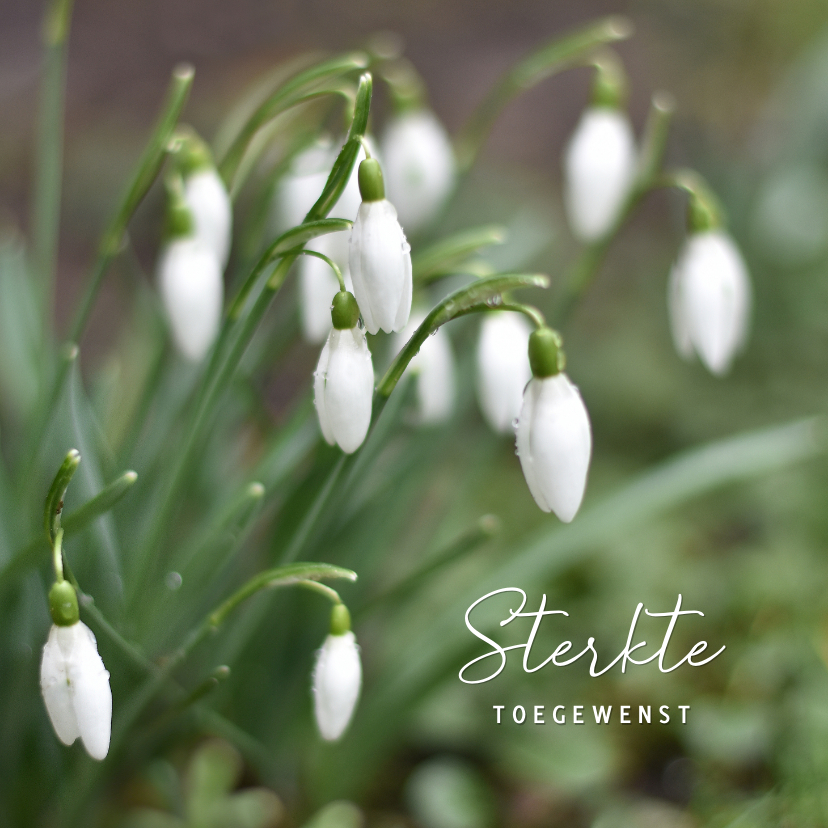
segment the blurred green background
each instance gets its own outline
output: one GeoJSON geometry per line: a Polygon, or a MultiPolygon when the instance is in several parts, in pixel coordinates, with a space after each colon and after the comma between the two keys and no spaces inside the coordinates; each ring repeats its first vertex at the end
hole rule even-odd
{"type": "MultiPolygon", "coordinates": [[[[246,617],[259,631],[222,638],[200,667],[233,660],[233,675],[207,703],[240,728],[244,765],[214,749],[213,761],[230,766],[228,788],[271,787],[287,806],[286,825],[303,825],[319,807],[340,798],[357,802],[369,826],[443,828],[588,826],[625,828],[828,824],[828,561],[828,469],[822,456],[797,462],[762,439],[716,455],[716,467],[670,459],[704,444],[826,413],[828,394],[828,5],[818,0],[642,0],[638,2],[347,2],[117,2],[77,0],[69,52],[65,164],[56,325],[64,328],[100,231],[148,132],[173,64],[188,59],[197,70],[186,118],[209,139],[243,90],[271,66],[307,50],[352,48],[377,31],[395,31],[427,83],[433,108],[453,134],[502,71],[540,42],[601,15],[624,12],[635,23],[635,35],[617,48],[631,76],[631,114],[639,131],[653,91],[668,90],[678,104],[666,161],[700,170],[721,197],[755,284],[755,309],[749,348],[724,381],[674,355],[664,302],[667,272],[683,237],[684,203],[673,193],[650,194],[617,240],[590,293],[566,325],[568,372],[582,391],[594,425],[594,460],[583,514],[566,530],[535,509],[509,442],[489,434],[474,406],[472,372],[476,322],[455,323],[451,333],[464,376],[454,421],[442,429],[417,431],[400,420],[348,497],[347,506],[313,546],[317,558],[359,570],[361,585],[342,595],[352,608],[365,662],[365,692],[349,735],[335,748],[315,743],[306,678],[325,625],[311,597],[263,600],[246,617]],[[707,667],[661,675],[652,665],[590,679],[583,664],[524,675],[516,661],[488,685],[462,686],[456,670],[482,649],[463,628],[463,612],[492,585],[523,587],[535,607],[542,592],[571,618],[546,625],[536,645],[540,654],[563,636],[579,643],[591,634],[613,654],[623,645],[636,603],[665,612],[682,592],[685,608],[705,611],[676,645],[705,638],[727,652],[707,667]],[[562,704],[691,704],[688,726],[495,726],[493,704],[532,706],[562,704]],[[383,602],[380,595],[471,530],[483,514],[497,514],[502,531],[413,590],[383,602]]],[[[560,201],[560,154],[587,98],[589,73],[578,69],[540,85],[507,107],[442,227],[446,232],[493,221],[510,227],[509,243],[490,254],[493,264],[560,275],[575,252],[560,201]]],[[[39,57],[39,2],[5,0],[0,31],[0,203],[5,226],[27,227],[39,57]]],[[[307,397],[316,349],[283,341],[294,311],[284,303],[253,357],[250,380],[228,408],[254,414],[255,424],[203,474],[221,478],[231,456],[239,480],[259,450],[261,433],[284,424],[298,397],[307,397]],[[266,368],[271,346],[280,362],[266,368]]],[[[116,264],[106,283],[85,342],[84,370],[107,436],[118,442],[118,413],[106,405],[109,372],[128,363],[130,329],[122,312],[151,271],[158,244],[161,193],[153,192],[130,227],[137,262],[116,264]]],[[[95,819],[119,826],[133,809],[175,810],[183,777],[192,788],[206,726],[159,737],[101,786],[95,819]]],[[[315,464],[300,466],[275,523],[258,531],[278,548],[329,458],[317,447],[315,464]]],[[[362,817],[344,805],[320,817],[317,827],[358,825],[362,817]]],[[[36,694],[36,658],[8,664],[36,694]]],[[[134,826],[171,825],[144,813],[134,826]]],[[[113,679],[116,707],[129,690],[113,679]]],[[[381,125],[388,106],[379,96],[375,116],[381,125]]]]}

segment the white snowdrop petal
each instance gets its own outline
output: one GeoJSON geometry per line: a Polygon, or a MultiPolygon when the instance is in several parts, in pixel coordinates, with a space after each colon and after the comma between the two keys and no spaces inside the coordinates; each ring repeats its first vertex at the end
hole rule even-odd
{"type": "Polygon", "coordinates": [[[670,288],[671,322],[674,337],[678,346],[682,335],[688,340],[706,366],[712,373],[720,375],[727,372],[735,355],[745,342],[751,303],[751,288],[746,268],[741,256],[730,236],[721,230],[710,230],[690,235],[675,266],[670,288]]]}
{"type": "Polygon", "coordinates": [[[98,653],[94,636],[85,624],[79,622],[67,627],[52,626],[43,654],[41,666],[41,686],[49,717],[58,736],[64,744],[72,744],[79,736],[91,758],[102,760],[108,753],[111,729],[112,703],[109,676],[98,653]]]}
{"type": "Polygon", "coordinates": [[[539,481],[532,452],[531,433],[533,428],[536,405],[540,390],[539,381],[533,379],[526,387],[516,430],[516,447],[522,470],[530,492],[540,509],[545,512],[551,512],[551,506],[547,501],[539,481]]]}
{"type": "Polygon", "coordinates": [[[587,413],[579,392],[564,373],[542,379],[533,379],[527,388],[518,428],[518,452],[526,480],[537,503],[545,511],[554,511],[561,521],[568,523],[573,519],[579,508],[583,497],[591,453],[591,431],[587,413]]]}
{"type": "Polygon", "coordinates": [[[422,109],[402,114],[389,124],[382,142],[385,182],[389,200],[395,205],[401,223],[408,232],[415,233],[435,217],[453,189],[456,172],[456,165],[450,140],[443,127],[431,111],[422,109]]]}
{"type": "Polygon", "coordinates": [[[412,285],[411,274],[410,249],[397,219],[394,207],[386,200],[361,203],[352,231],[350,245],[350,269],[355,295],[367,329],[373,335],[381,329],[387,332],[399,330],[405,325],[410,310],[412,285]]]}
{"type": "Polygon", "coordinates": [[[194,220],[196,238],[213,251],[223,272],[226,265],[231,245],[232,227],[232,209],[229,195],[222,180],[214,167],[195,172],[184,181],[184,198],[194,220]]]}
{"type": "Polygon", "coordinates": [[[477,354],[477,386],[478,398],[484,417],[491,428],[497,432],[510,433],[521,408],[524,389],[532,376],[528,358],[528,342],[531,331],[529,323],[521,314],[505,312],[485,313],[481,328],[477,354]]]}
{"type": "Polygon", "coordinates": [[[68,678],[66,660],[59,645],[57,633],[60,628],[53,624],[43,651],[41,666],[41,688],[48,714],[53,727],[60,741],[70,746],[80,735],[72,697],[72,689],[68,678]]]}
{"type": "Polygon", "coordinates": [[[92,633],[82,622],[78,622],[72,629],[77,628],[74,658],[71,660],[68,672],[70,680],[74,687],[74,704],[80,736],[87,751],[92,758],[102,760],[107,755],[110,739],[112,708],[112,700],[109,682],[109,676],[97,651],[96,643],[92,633]]]}
{"type": "Polygon", "coordinates": [[[635,142],[631,126],[626,115],[617,109],[608,107],[592,107],[585,111],[565,151],[564,162],[565,185],[564,199],[573,233],[584,242],[598,239],[610,229],[628,193],[635,174],[636,162],[635,142]]]}
{"type": "Polygon", "coordinates": [[[361,684],[361,667],[358,647],[353,632],[350,631],[342,635],[329,635],[318,653],[313,678],[314,707],[317,724],[324,739],[331,741],[338,739],[343,734],[349,723],[359,696],[361,684]]]}
{"type": "MultiPolygon", "coordinates": [[[[330,356],[331,344],[330,334],[328,339],[323,347],[314,376],[314,401],[323,437],[329,445],[335,445],[335,440],[330,427],[325,392],[326,378],[330,356]]],[[[331,335],[335,332],[331,331],[331,335]]]]}
{"type": "Polygon", "coordinates": [[[336,443],[346,453],[352,453],[362,444],[370,426],[374,383],[373,366],[364,332],[358,328],[343,330],[331,330],[315,376],[315,397],[323,435],[330,444],[336,443]]]}
{"type": "Polygon", "coordinates": [[[171,326],[174,339],[184,356],[193,361],[201,360],[215,339],[220,324],[223,299],[223,283],[219,263],[212,251],[192,237],[171,240],[161,253],[158,268],[158,276],[162,298],[171,326]]]}

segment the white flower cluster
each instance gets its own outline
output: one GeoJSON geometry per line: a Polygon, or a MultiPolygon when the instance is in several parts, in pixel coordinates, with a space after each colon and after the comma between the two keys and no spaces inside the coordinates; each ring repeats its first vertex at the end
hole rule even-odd
{"type": "Polygon", "coordinates": [[[159,287],[175,343],[186,359],[195,362],[202,360],[215,339],[220,325],[223,302],[223,274],[229,255],[232,232],[232,210],[229,195],[203,144],[194,135],[183,138],[184,150],[188,155],[183,174],[181,193],[174,189],[170,196],[170,228],[157,265],[159,287]],[[198,160],[189,164],[193,155],[198,160]]]}

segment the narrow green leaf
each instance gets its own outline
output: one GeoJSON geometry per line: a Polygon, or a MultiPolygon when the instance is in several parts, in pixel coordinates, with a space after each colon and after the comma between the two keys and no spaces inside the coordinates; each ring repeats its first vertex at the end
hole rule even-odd
{"type": "Polygon", "coordinates": [[[133,471],[127,471],[107,486],[98,494],[63,519],[62,525],[66,534],[78,532],[97,518],[112,509],[129,491],[137,479],[137,473],[133,471]]]}
{"type": "Polygon", "coordinates": [[[517,95],[558,72],[576,65],[598,47],[625,39],[631,35],[632,27],[628,20],[622,17],[608,17],[591,24],[562,38],[558,38],[529,54],[504,75],[477,107],[459,136],[456,146],[460,168],[466,170],[472,165],[490,130],[505,105],[517,95]]]}
{"type": "Polygon", "coordinates": [[[498,274],[474,282],[452,293],[438,304],[427,316],[389,368],[377,387],[378,395],[386,398],[390,395],[409,363],[416,355],[428,336],[442,325],[465,314],[495,307],[502,302],[502,294],[507,291],[530,287],[547,288],[549,283],[548,277],[536,274],[498,274]]]}
{"type": "Polygon", "coordinates": [[[304,222],[311,222],[325,217],[335,205],[348,182],[359,152],[361,141],[367,129],[372,93],[372,75],[366,72],[360,77],[353,118],[346,141],[336,160],[322,193],[305,218],[304,222]]]}
{"type": "Polygon", "coordinates": [[[357,574],[350,570],[324,563],[295,563],[284,566],[280,566],[260,573],[252,578],[214,611],[209,617],[209,626],[218,627],[233,609],[244,600],[262,589],[296,585],[304,581],[312,580],[341,579],[352,581],[357,580],[357,574]]]}
{"type": "Polygon", "coordinates": [[[451,272],[471,254],[484,247],[503,243],[506,238],[506,230],[503,226],[491,225],[466,230],[439,241],[430,247],[414,256],[412,260],[413,278],[416,283],[425,284],[451,272]]]}
{"type": "Polygon", "coordinates": [[[81,455],[76,449],[71,449],[67,454],[63,462],[57,472],[46,497],[44,511],[44,526],[50,545],[60,526],[60,516],[62,511],[64,496],[70,482],[80,463],[81,455]]]}
{"type": "Polygon", "coordinates": [[[363,53],[358,52],[338,56],[300,72],[280,87],[257,108],[242,127],[219,164],[219,171],[229,188],[232,188],[233,180],[251,141],[261,127],[285,110],[289,108],[314,91],[320,86],[335,78],[368,67],[368,57],[363,53]]]}

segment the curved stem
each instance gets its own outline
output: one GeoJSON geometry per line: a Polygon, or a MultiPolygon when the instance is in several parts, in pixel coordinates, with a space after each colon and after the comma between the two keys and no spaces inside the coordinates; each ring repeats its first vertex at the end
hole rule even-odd
{"type": "Polygon", "coordinates": [[[341,292],[346,290],[345,282],[340,269],[336,263],[327,256],[317,251],[302,249],[297,251],[298,255],[305,255],[317,258],[327,263],[334,272],[339,284],[340,290],[341,292]]]}
{"type": "Polygon", "coordinates": [[[533,306],[519,303],[504,302],[494,310],[512,311],[520,313],[527,317],[532,322],[536,329],[540,329],[546,325],[545,319],[540,310],[533,306]]]}

